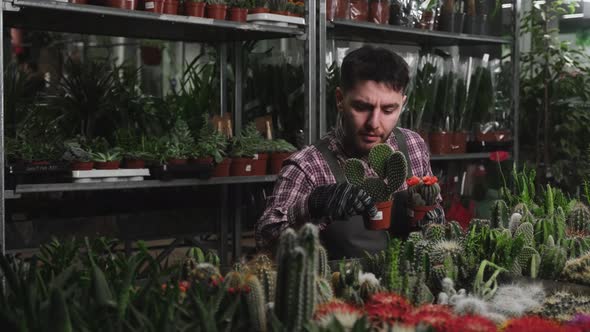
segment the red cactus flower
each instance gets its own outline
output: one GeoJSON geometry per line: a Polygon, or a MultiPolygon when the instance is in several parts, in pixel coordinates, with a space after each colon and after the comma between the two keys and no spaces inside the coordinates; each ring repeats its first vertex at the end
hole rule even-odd
{"type": "Polygon", "coordinates": [[[503,330],[505,332],[557,332],[561,331],[559,324],[555,321],[538,317],[532,316],[528,316],[511,320],[507,322],[503,330]]]}
{"type": "Polygon", "coordinates": [[[227,290],[229,294],[233,294],[236,293],[236,289],[232,287],[229,287],[231,288],[227,288],[229,289],[227,290]]]}
{"type": "Polygon", "coordinates": [[[246,294],[250,293],[251,290],[249,286],[247,285],[246,285],[242,288],[242,292],[246,294]]]}
{"type": "Polygon", "coordinates": [[[494,332],[498,330],[495,324],[489,320],[483,317],[477,316],[463,316],[461,317],[457,317],[450,322],[449,326],[449,331],[464,332],[494,332]]]}
{"type": "Polygon", "coordinates": [[[187,289],[185,286],[181,285],[179,285],[179,289],[181,293],[186,293],[187,289]]]}
{"type": "Polygon", "coordinates": [[[416,315],[417,314],[436,313],[434,314],[440,313],[447,314],[452,316],[453,314],[452,310],[447,306],[442,305],[430,304],[425,304],[415,309],[412,314],[416,315]]]}
{"type": "Polygon", "coordinates": [[[422,178],[425,185],[429,186],[433,185],[438,182],[438,178],[435,176],[426,176],[422,178]]]}
{"type": "Polygon", "coordinates": [[[377,293],[370,298],[365,304],[365,310],[370,318],[375,322],[384,322],[390,324],[401,321],[408,315],[412,308],[406,299],[394,293],[377,293]]]}
{"type": "Polygon", "coordinates": [[[185,289],[189,289],[190,287],[190,282],[185,280],[179,282],[179,287],[184,287],[185,289]]]}
{"type": "Polygon", "coordinates": [[[406,182],[408,187],[411,187],[416,185],[420,183],[421,182],[420,178],[416,176],[412,176],[412,177],[407,179],[406,182]]]}
{"type": "Polygon", "coordinates": [[[450,324],[453,320],[453,316],[449,313],[445,313],[441,311],[442,312],[428,312],[413,314],[406,319],[406,323],[413,326],[422,325],[426,325],[432,327],[435,331],[440,332],[449,332],[455,330],[449,328],[450,324]]]}
{"type": "Polygon", "coordinates": [[[166,291],[167,287],[167,284],[165,283],[164,282],[161,286],[161,290],[164,291],[166,291]]]}
{"type": "Polygon", "coordinates": [[[362,311],[356,307],[350,304],[344,302],[338,301],[330,301],[319,306],[316,310],[314,314],[314,320],[319,320],[325,317],[325,316],[332,315],[337,313],[362,315],[362,311]]]}

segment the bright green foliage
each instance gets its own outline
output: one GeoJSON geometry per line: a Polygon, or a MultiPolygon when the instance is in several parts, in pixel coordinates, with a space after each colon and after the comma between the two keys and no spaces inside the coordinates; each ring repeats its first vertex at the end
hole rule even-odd
{"type": "Polygon", "coordinates": [[[387,249],[387,266],[386,283],[388,290],[394,292],[400,292],[402,288],[402,278],[400,270],[401,254],[401,241],[398,239],[391,239],[387,249]]]}
{"type": "Polygon", "coordinates": [[[569,259],[576,258],[584,254],[585,253],[590,251],[590,237],[579,237],[575,237],[567,238],[561,241],[560,245],[567,250],[569,259]]]}

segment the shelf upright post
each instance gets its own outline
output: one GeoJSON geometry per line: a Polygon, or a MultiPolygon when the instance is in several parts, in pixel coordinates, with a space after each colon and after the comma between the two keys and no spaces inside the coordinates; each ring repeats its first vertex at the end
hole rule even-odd
{"type": "Polygon", "coordinates": [[[220,115],[222,118],[227,111],[227,81],[226,83],[227,77],[227,45],[224,41],[218,44],[218,50],[217,55],[218,53],[219,74],[220,86],[219,85],[220,91],[220,115]]]}
{"type": "MultiPolygon", "coordinates": [[[[0,151],[5,151],[4,138],[4,55],[4,20],[3,16],[4,4],[0,4],[0,78],[0,147],[0,151]]],[[[5,208],[5,190],[4,176],[5,164],[4,153],[0,153],[0,254],[4,255],[6,250],[5,243],[5,217],[6,213],[5,208]]]]}
{"type": "Polygon", "coordinates": [[[520,17],[522,1],[520,0],[513,0],[513,18],[514,30],[512,46],[512,94],[513,120],[513,155],[514,165],[518,165],[519,159],[519,105],[520,99],[519,95],[520,81],[520,45],[519,41],[520,31],[520,17]]]}
{"type": "Polygon", "coordinates": [[[316,0],[305,1],[306,23],[305,34],[306,38],[305,45],[305,59],[304,63],[305,79],[305,107],[304,111],[305,129],[305,137],[304,144],[309,145],[315,142],[317,138],[317,88],[317,73],[316,69],[317,61],[317,37],[316,33],[317,21],[317,11],[316,0]]]}
{"type": "Polygon", "coordinates": [[[319,125],[319,138],[326,134],[328,127],[327,129],[326,93],[327,95],[326,86],[326,62],[327,40],[327,15],[326,0],[316,0],[319,8],[318,23],[318,51],[319,49],[318,58],[318,67],[317,73],[318,77],[318,95],[319,103],[318,107],[319,125]]]}
{"type": "Polygon", "coordinates": [[[234,121],[234,131],[235,135],[239,135],[241,131],[242,125],[243,99],[242,101],[243,91],[243,59],[242,42],[237,40],[234,44],[234,71],[235,75],[234,94],[234,115],[233,113],[234,121]]]}

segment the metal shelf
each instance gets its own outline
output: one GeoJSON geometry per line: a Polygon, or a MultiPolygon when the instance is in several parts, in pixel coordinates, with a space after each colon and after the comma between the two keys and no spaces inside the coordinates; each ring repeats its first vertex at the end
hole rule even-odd
{"type": "Polygon", "coordinates": [[[486,45],[495,44],[499,45],[511,43],[511,39],[502,37],[453,33],[449,32],[428,30],[383,24],[378,24],[367,22],[360,22],[348,20],[336,20],[327,24],[328,32],[328,37],[339,40],[380,43],[430,46],[463,46],[486,45]]]}
{"type": "Polygon", "coordinates": [[[13,0],[12,10],[4,10],[4,25],[14,27],[38,30],[127,37],[202,42],[219,42],[286,38],[304,35],[304,30],[299,28],[254,24],[185,16],[160,14],[89,5],[82,5],[44,0],[13,0]]]}
{"type": "Polygon", "coordinates": [[[267,175],[265,176],[249,176],[212,178],[207,180],[193,179],[179,179],[167,181],[154,180],[114,182],[80,183],[62,183],[40,184],[23,184],[17,185],[14,193],[15,195],[31,193],[52,192],[85,191],[110,190],[136,189],[173,187],[200,186],[207,185],[225,185],[255,183],[268,183],[276,181],[277,175],[267,175]]]}
{"type": "Polygon", "coordinates": [[[477,153],[455,154],[435,155],[431,155],[431,160],[433,161],[450,160],[459,160],[480,159],[486,159],[490,157],[491,152],[483,152],[481,153],[477,153]]]}

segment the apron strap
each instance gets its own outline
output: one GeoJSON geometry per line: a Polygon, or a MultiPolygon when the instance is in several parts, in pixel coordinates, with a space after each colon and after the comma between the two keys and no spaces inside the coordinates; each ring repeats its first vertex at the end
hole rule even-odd
{"type": "Polygon", "coordinates": [[[337,184],[338,183],[346,182],[346,178],[342,168],[339,163],[333,151],[329,149],[328,144],[328,139],[322,139],[315,144],[314,144],[320,152],[324,158],[333,174],[337,184]]]}
{"type": "Polygon", "coordinates": [[[413,174],[411,164],[411,159],[410,161],[408,150],[406,138],[402,131],[397,127],[394,130],[395,137],[397,142],[399,151],[402,152],[408,164],[407,170],[407,174],[406,178],[409,178],[413,176],[413,174]]]}

